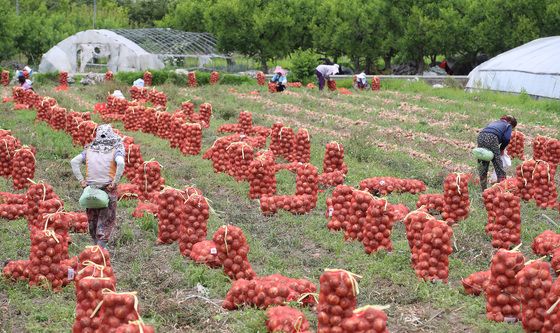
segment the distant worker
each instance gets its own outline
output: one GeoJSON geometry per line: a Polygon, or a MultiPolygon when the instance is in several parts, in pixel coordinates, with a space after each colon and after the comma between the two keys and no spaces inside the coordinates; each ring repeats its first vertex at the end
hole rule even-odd
{"type": "Polygon", "coordinates": [[[33,92],[32,82],[31,80],[24,78],[26,77],[22,74],[23,75],[18,76],[18,81],[21,87],[25,90],[32,90],[33,92]]]}
{"type": "Polygon", "coordinates": [[[319,90],[323,90],[325,85],[325,80],[329,80],[330,76],[338,74],[340,68],[338,64],[333,64],[335,65],[320,65],[316,67],[316,75],[318,80],[319,90]]]}
{"type": "Polygon", "coordinates": [[[83,151],[71,160],[72,171],[74,175],[80,183],[82,188],[90,187],[102,190],[107,193],[109,199],[108,206],[104,208],[86,208],[89,225],[89,231],[94,243],[105,249],[116,223],[117,193],[117,186],[123,173],[125,165],[125,151],[122,139],[113,130],[110,124],[98,125],[96,132],[96,136],[92,143],[85,147],[83,151]],[[82,164],[86,165],[86,173],[85,180],[80,170],[82,164]]]}
{"type": "Polygon", "coordinates": [[[16,77],[18,77],[22,76],[26,79],[30,79],[31,78],[33,74],[33,70],[28,66],[25,66],[22,71],[21,69],[20,71],[19,67],[20,66],[16,67],[16,77]]]}
{"type": "MultiPolygon", "coordinates": [[[[506,177],[501,157],[504,153],[506,148],[510,142],[512,131],[517,126],[517,122],[516,118],[510,115],[504,115],[498,120],[490,123],[483,129],[480,132],[477,139],[478,147],[487,149],[493,153],[492,163],[496,173],[498,182],[503,181],[506,177]]],[[[483,191],[487,188],[487,178],[490,161],[479,160],[478,161],[478,168],[480,180],[480,184],[483,191]]]]}
{"type": "Polygon", "coordinates": [[[277,92],[281,92],[285,90],[286,89],[287,83],[286,71],[279,66],[277,66],[274,71],[274,75],[269,82],[276,83],[276,90],[277,92]]]}
{"type": "Polygon", "coordinates": [[[453,74],[453,70],[450,68],[446,59],[444,59],[439,65],[439,67],[445,70],[448,75],[452,75],[453,74]]]}
{"type": "Polygon", "coordinates": [[[357,75],[356,74],[355,88],[361,90],[370,88],[366,77],[366,74],[363,72],[357,75]]]}

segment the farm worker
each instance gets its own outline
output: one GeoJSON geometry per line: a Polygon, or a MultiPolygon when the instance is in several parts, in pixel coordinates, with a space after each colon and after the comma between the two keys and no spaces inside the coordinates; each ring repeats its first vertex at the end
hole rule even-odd
{"type": "Polygon", "coordinates": [[[28,66],[26,66],[22,69],[24,70],[19,70],[19,67],[16,68],[16,77],[22,76],[27,79],[31,78],[33,74],[33,70],[28,66]]]}
{"type": "Polygon", "coordinates": [[[366,88],[368,83],[367,82],[366,74],[363,72],[356,76],[356,80],[357,86],[359,89],[363,89],[366,88]]]}
{"type": "Polygon", "coordinates": [[[145,84],[143,79],[141,78],[138,79],[133,82],[133,86],[139,87],[143,88],[145,84]]]}
{"type": "Polygon", "coordinates": [[[18,77],[18,81],[21,87],[25,90],[33,90],[32,85],[32,81],[28,79],[25,78],[25,76],[21,75],[19,76],[18,77]]]}
{"type": "Polygon", "coordinates": [[[323,89],[325,85],[325,80],[329,80],[331,75],[333,75],[338,74],[339,70],[339,65],[337,64],[333,64],[335,65],[320,65],[316,67],[316,75],[318,80],[319,90],[323,90],[323,89]]]}
{"type": "Polygon", "coordinates": [[[274,71],[274,75],[269,82],[276,83],[276,90],[277,92],[281,92],[285,90],[287,84],[286,71],[279,66],[277,66],[274,71]]]}
{"type": "Polygon", "coordinates": [[[110,124],[98,125],[96,132],[96,136],[92,143],[86,146],[83,152],[79,154],[71,160],[72,171],[82,187],[91,186],[98,188],[106,192],[109,197],[109,203],[107,208],[93,209],[86,209],[89,225],[89,231],[95,245],[106,247],[112,232],[116,223],[116,217],[117,195],[116,190],[123,173],[125,165],[124,157],[125,151],[122,139],[113,130],[110,124]],[[80,164],[86,164],[86,177],[84,178],[80,170],[80,164]]]}
{"type": "MultiPolygon", "coordinates": [[[[516,127],[517,123],[516,118],[510,115],[503,115],[500,119],[489,124],[479,133],[477,141],[478,147],[490,150],[494,155],[492,161],[497,177],[498,182],[503,181],[506,177],[501,157],[509,143],[511,138],[512,130],[516,127]]],[[[489,165],[489,161],[478,160],[478,168],[481,186],[483,191],[487,188],[487,177],[489,165]]]]}

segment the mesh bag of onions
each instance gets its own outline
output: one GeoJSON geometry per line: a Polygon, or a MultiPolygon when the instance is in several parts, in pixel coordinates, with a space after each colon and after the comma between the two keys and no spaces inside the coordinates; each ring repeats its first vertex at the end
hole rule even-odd
{"type": "Polygon", "coordinates": [[[367,305],[352,311],[355,313],[352,317],[344,319],[342,323],[342,332],[365,333],[389,333],[387,326],[387,315],[382,311],[389,306],[379,306],[367,305]]]}
{"type": "Polygon", "coordinates": [[[28,269],[30,261],[28,260],[16,260],[14,261],[9,261],[4,267],[2,271],[2,275],[6,278],[10,280],[15,282],[20,281],[27,281],[29,278],[29,271],[28,269]]]}
{"type": "MultiPolygon", "coordinates": [[[[141,154],[140,145],[136,144],[129,144],[127,148],[126,146],[125,167],[124,174],[130,182],[133,180],[142,172],[142,168],[144,164],[144,161],[141,154]]],[[[135,192],[131,193],[139,194],[135,192]]],[[[135,184],[139,186],[141,185],[135,184]]]]}
{"type": "Polygon", "coordinates": [[[102,291],[103,297],[99,311],[99,317],[101,320],[100,332],[115,333],[119,327],[126,325],[130,322],[138,321],[140,318],[138,306],[138,300],[136,292],[117,292],[106,289],[102,291]]]}
{"type": "Polygon", "coordinates": [[[510,251],[501,249],[493,256],[490,268],[491,276],[485,291],[486,297],[486,315],[489,320],[500,322],[506,321],[510,322],[519,320],[521,317],[521,303],[518,296],[518,284],[515,276],[524,266],[524,258],[522,254],[514,250],[510,251]]]}
{"type": "Polygon", "coordinates": [[[327,86],[330,91],[335,91],[337,90],[337,86],[336,81],[332,80],[327,80],[327,86]]]}
{"type": "Polygon", "coordinates": [[[485,229],[492,237],[492,247],[499,248],[509,249],[513,245],[518,245],[521,241],[521,218],[520,203],[521,199],[509,192],[504,191],[500,186],[495,186],[484,191],[483,196],[486,209],[488,213],[488,223],[485,229]]]}
{"type": "Polygon", "coordinates": [[[367,214],[371,201],[375,199],[369,192],[357,190],[353,190],[348,219],[343,224],[343,228],[345,232],[344,236],[345,240],[354,240],[363,241],[363,232],[367,214]]]}
{"type": "Polygon", "coordinates": [[[152,80],[153,76],[151,72],[147,71],[143,74],[144,85],[147,86],[151,86],[152,84],[152,80]]]}
{"type": "Polygon", "coordinates": [[[395,217],[396,211],[393,205],[389,204],[386,199],[373,199],[370,203],[366,213],[366,217],[362,232],[363,237],[362,242],[365,248],[367,254],[381,250],[392,251],[391,233],[393,225],[396,221],[395,217]]]}
{"type": "Polygon", "coordinates": [[[469,213],[470,204],[468,186],[469,176],[461,173],[451,173],[444,179],[444,205],[442,214],[443,220],[450,224],[456,223],[467,218],[469,213]]]}
{"type": "Polygon", "coordinates": [[[158,235],[157,242],[161,244],[170,244],[178,240],[180,235],[180,227],[187,221],[187,216],[183,192],[177,189],[166,187],[159,193],[157,202],[158,208],[158,235]]]}
{"type": "Polygon", "coordinates": [[[281,122],[277,122],[272,125],[271,130],[271,140],[269,148],[274,154],[275,156],[279,156],[279,154],[283,152],[282,151],[280,143],[280,131],[283,127],[284,126],[281,122]]]}
{"type": "Polygon", "coordinates": [[[519,296],[521,303],[522,314],[521,318],[523,327],[526,332],[541,332],[544,323],[546,312],[550,306],[547,297],[551,288],[553,280],[550,271],[550,264],[541,260],[527,262],[523,268],[516,274],[519,296]]]}
{"type": "Polygon", "coordinates": [[[243,279],[234,281],[224,300],[223,307],[229,310],[234,310],[243,305],[253,306],[261,309],[265,309],[272,305],[282,305],[287,302],[296,301],[306,304],[310,304],[314,303],[314,298],[310,294],[316,291],[316,287],[310,282],[304,279],[293,279],[277,274],[263,277],[257,277],[251,280],[243,279]]]}
{"type": "Polygon", "coordinates": [[[186,219],[179,225],[179,250],[183,256],[189,256],[193,246],[197,243],[205,240],[207,236],[207,222],[209,218],[210,207],[206,198],[199,194],[190,194],[184,204],[185,208],[186,219]]]}
{"type": "Polygon", "coordinates": [[[256,78],[258,85],[263,86],[266,84],[266,79],[265,74],[261,71],[260,71],[256,73],[256,78]]]}
{"type": "Polygon", "coordinates": [[[556,207],[558,198],[555,180],[556,165],[543,161],[537,161],[532,175],[532,181],[534,188],[534,198],[537,205],[542,208],[552,208],[556,207]]]}
{"type": "Polygon", "coordinates": [[[30,285],[39,285],[47,288],[51,288],[55,291],[59,291],[67,280],[67,272],[62,269],[61,261],[69,256],[66,248],[66,252],[60,235],[56,234],[53,230],[47,229],[31,233],[31,245],[29,261],[29,281],[30,285]]]}
{"type": "Polygon", "coordinates": [[[507,148],[508,155],[512,158],[519,158],[520,160],[524,160],[524,143],[525,137],[523,133],[518,131],[512,131],[510,142],[507,148]]]}
{"type": "Polygon", "coordinates": [[[490,280],[490,276],[491,274],[490,270],[486,270],[488,271],[484,271],[476,272],[471,274],[466,278],[462,279],[462,284],[467,295],[479,295],[485,291],[488,284],[490,280]]]}
{"type": "Polygon", "coordinates": [[[147,201],[138,201],[137,205],[135,209],[132,214],[133,217],[138,218],[142,218],[146,213],[148,214],[157,215],[159,208],[158,204],[155,204],[151,202],[147,201]]]}
{"type": "Polygon", "coordinates": [[[327,228],[334,231],[341,230],[346,223],[350,215],[351,203],[354,189],[350,186],[343,185],[339,185],[332,191],[332,197],[327,198],[327,207],[326,216],[328,221],[327,228]]]}
{"type": "Polygon", "coordinates": [[[152,326],[144,324],[142,320],[141,319],[136,321],[131,321],[127,324],[124,324],[118,327],[115,333],[155,333],[155,328],[152,326]]]}
{"type": "Polygon", "coordinates": [[[534,172],[536,164],[536,161],[531,159],[532,160],[527,160],[517,166],[516,171],[516,176],[518,183],[520,187],[520,193],[521,197],[524,201],[528,201],[534,198],[535,192],[535,188],[533,178],[532,176],[534,172]]]}
{"type": "Polygon", "coordinates": [[[235,226],[227,225],[223,225],[213,234],[213,240],[216,245],[219,261],[223,264],[224,272],[233,280],[245,279],[249,280],[254,279],[256,275],[251,266],[247,258],[249,250],[249,246],[245,237],[241,229],[235,226]]]}
{"type": "Polygon", "coordinates": [[[449,255],[453,252],[451,240],[453,233],[452,229],[444,222],[433,219],[429,219],[425,224],[422,233],[422,244],[418,249],[418,259],[415,264],[414,268],[418,277],[424,280],[433,282],[440,281],[447,283],[449,272],[449,255]]]}
{"type": "Polygon", "coordinates": [[[533,252],[538,255],[543,256],[552,254],[557,248],[560,248],[560,235],[550,230],[546,230],[540,234],[533,240],[532,247],[533,252]]]}
{"type": "Polygon", "coordinates": [[[9,71],[3,70],[2,70],[0,75],[0,85],[4,86],[8,86],[9,84],[9,71]]]}
{"type": "Polygon", "coordinates": [[[0,176],[5,177],[11,177],[13,170],[13,159],[16,149],[20,149],[21,145],[18,139],[10,135],[6,135],[0,138],[0,176]]]}
{"type": "Polygon", "coordinates": [[[103,292],[111,291],[115,291],[115,284],[111,279],[103,277],[87,276],[75,282],[76,288],[76,317],[72,329],[72,333],[100,332],[102,320],[99,314],[98,308],[103,299],[103,292]]]}
{"type": "Polygon", "coordinates": [[[344,147],[340,144],[336,142],[331,142],[326,145],[326,149],[324,158],[323,163],[323,173],[327,173],[335,171],[341,171],[345,174],[349,171],[344,161],[344,147]]]}
{"type": "Polygon", "coordinates": [[[310,333],[310,327],[309,323],[302,312],[294,308],[287,306],[277,306],[268,308],[266,313],[267,319],[266,324],[268,332],[304,333],[310,333]]]}
{"type": "Polygon", "coordinates": [[[248,171],[249,173],[248,179],[249,183],[249,197],[252,199],[257,199],[265,195],[270,196],[276,194],[276,177],[274,156],[272,152],[267,151],[264,153],[257,153],[257,157],[250,163],[248,171]]]}
{"type": "Polygon", "coordinates": [[[196,123],[187,123],[182,125],[181,129],[184,134],[184,138],[180,145],[180,151],[185,155],[197,155],[200,153],[202,146],[202,129],[200,124],[196,123]]]}
{"type": "Polygon", "coordinates": [[[253,147],[249,144],[245,142],[232,142],[226,149],[228,156],[227,160],[228,162],[226,169],[229,175],[231,175],[235,180],[239,181],[243,181],[248,179],[250,174],[249,169],[250,164],[253,159],[253,153],[254,155],[253,147]]]}
{"type": "Polygon", "coordinates": [[[551,305],[547,310],[545,314],[545,318],[541,333],[552,333],[560,331],[560,307],[558,306],[560,303],[560,279],[556,279],[552,285],[551,289],[547,296],[547,303],[551,305]]]}
{"type": "Polygon", "coordinates": [[[428,213],[425,209],[421,208],[407,214],[404,219],[404,223],[405,227],[406,235],[411,253],[411,263],[414,268],[418,262],[419,251],[423,244],[422,234],[424,230],[426,223],[430,220],[436,219],[428,213]]]}
{"type": "Polygon", "coordinates": [[[188,72],[188,86],[191,87],[197,87],[197,85],[196,72],[192,71],[188,72]]]}
{"type": "Polygon", "coordinates": [[[133,183],[139,186],[140,190],[140,194],[139,198],[144,200],[155,201],[160,192],[163,188],[165,181],[161,174],[161,165],[156,161],[150,160],[143,163],[141,167],[140,172],[134,179],[133,183]]]}
{"type": "Polygon", "coordinates": [[[189,256],[193,260],[197,263],[204,264],[212,268],[217,268],[221,266],[221,262],[217,256],[217,248],[215,243],[211,240],[205,240],[194,244],[191,249],[189,256]]]}
{"type": "Polygon", "coordinates": [[[35,175],[35,168],[36,164],[35,153],[35,149],[27,146],[23,146],[23,147],[15,150],[12,159],[12,172],[13,188],[16,190],[27,188],[31,183],[31,179],[33,179],[35,175]]]}
{"type": "Polygon", "coordinates": [[[342,329],[342,324],[345,320],[353,317],[357,302],[357,296],[359,291],[357,279],[359,276],[344,270],[330,269],[326,269],[320,278],[320,285],[319,300],[317,308],[318,329],[317,333],[329,333],[344,332],[342,329]]]}
{"type": "Polygon", "coordinates": [[[27,220],[30,232],[32,230],[31,226],[36,226],[40,225],[40,202],[42,201],[54,199],[59,199],[57,195],[55,194],[52,186],[48,184],[41,182],[31,184],[26,193],[26,199],[27,207],[25,216],[27,220]]]}
{"type": "Polygon", "coordinates": [[[212,72],[211,72],[209,81],[211,85],[216,85],[219,81],[219,72],[214,71],[212,72]]]}

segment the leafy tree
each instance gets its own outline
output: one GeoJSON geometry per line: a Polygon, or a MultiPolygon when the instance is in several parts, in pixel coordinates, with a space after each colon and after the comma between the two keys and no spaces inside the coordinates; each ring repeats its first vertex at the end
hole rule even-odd
{"type": "Polygon", "coordinates": [[[173,6],[168,6],[169,9],[165,17],[156,23],[157,26],[162,27],[167,27],[185,31],[198,32],[208,32],[205,20],[205,12],[212,9],[215,1],[211,0],[180,0],[173,6]]]}
{"type": "Polygon", "coordinates": [[[128,10],[128,14],[130,25],[133,27],[154,27],[157,21],[162,20],[166,15],[168,11],[170,0],[139,0],[135,1],[131,0],[126,0],[119,3],[120,5],[128,10]]]}
{"type": "Polygon", "coordinates": [[[8,59],[17,53],[15,38],[19,32],[19,28],[17,18],[15,14],[15,8],[9,0],[0,0],[0,7],[5,11],[0,20],[0,60],[4,60],[8,59]]]}

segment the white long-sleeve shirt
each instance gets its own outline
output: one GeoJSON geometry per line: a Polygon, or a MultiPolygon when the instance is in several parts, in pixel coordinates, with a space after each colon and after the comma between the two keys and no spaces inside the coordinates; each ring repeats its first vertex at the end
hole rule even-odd
{"type": "Polygon", "coordinates": [[[329,77],[329,76],[337,74],[339,70],[339,67],[335,65],[320,65],[316,67],[316,70],[320,72],[324,77],[329,77]]]}

